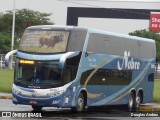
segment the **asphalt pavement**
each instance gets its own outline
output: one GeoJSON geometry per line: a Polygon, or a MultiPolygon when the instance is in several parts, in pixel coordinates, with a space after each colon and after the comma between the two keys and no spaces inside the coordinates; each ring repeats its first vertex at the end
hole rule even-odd
{"type": "Polygon", "coordinates": [[[28,120],[43,119],[48,120],[52,119],[61,120],[98,120],[134,120],[158,120],[160,119],[160,112],[150,111],[145,112],[145,111],[130,112],[123,109],[119,106],[112,107],[103,107],[103,109],[85,110],[87,111],[79,113],[75,112],[73,112],[68,108],[69,109],[65,108],[46,107],[41,110],[43,111],[33,111],[32,107],[29,105],[15,105],[13,104],[11,99],[0,99],[0,120],[15,120],[19,119],[19,120],[23,119],[23,120],[27,119],[28,120]],[[30,115],[32,114],[33,116],[30,115]],[[38,113],[38,118],[37,116],[38,113]],[[149,117],[147,116],[150,115],[149,117]],[[155,116],[150,116],[153,115],[155,116]]]}
{"type": "MultiPolygon", "coordinates": [[[[42,116],[43,117],[39,119],[51,119],[68,120],[72,120],[76,119],[77,120],[81,120],[85,119],[86,120],[91,119],[95,120],[93,119],[107,120],[105,119],[114,120],[133,120],[131,119],[140,120],[151,120],[149,119],[155,120],[159,120],[160,118],[160,103],[146,103],[148,104],[144,104],[139,107],[138,113],[137,112],[133,113],[127,112],[124,110],[120,108],[110,108],[110,111],[103,110],[99,111],[98,109],[94,111],[88,111],[88,110],[83,113],[72,113],[70,109],[58,108],[47,107],[42,109],[42,112],[40,112],[42,116]],[[151,116],[147,117],[140,116],[143,115],[148,115],[148,113],[154,114],[156,115],[157,113],[158,117],[155,116],[151,118],[151,116]],[[138,118],[137,116],[138,115],[138,118]],[[130,117],[127,117],[128,116],[130,117]],[[132,117],[133,116],[135,117],[132,117]]],[[[24,114],[24,112],[28,115],[27,113],[34,113],[34,112],[31,106],[27,105],[14,105],[12,102],[12,94],[8,93],[0,93],[0,116],[2,116],[2,111],[4,114],[4,111],[10,111],[10,109],[13,114],[14,112],[14,116],[10,117],[11,118],[7,117],[8,120],[17,120],[17,118],[20,119],[19,117],[15,117],[15,114],[24,114]],[[17,112],[19,113],[16,113],[17,112]]],[[[5,120],[6,120],[6,117],[0,117],[0,119],[5,120]]],[[[25,119],[35,119],[37,120],[37,118],[31,118],[33,117],[28,118],[28,117],[25,119]]]]}
{"type": "MultiPolygon", "coordinates": [[[[158,103],[150,103],[142,104],[139,108],[140,111],[155,111],[160,112],[160,102],[156,102],[158,103]]],[[[10,93],[0,93],[0,99],[12,99],[12,94],[10,93]]]]}

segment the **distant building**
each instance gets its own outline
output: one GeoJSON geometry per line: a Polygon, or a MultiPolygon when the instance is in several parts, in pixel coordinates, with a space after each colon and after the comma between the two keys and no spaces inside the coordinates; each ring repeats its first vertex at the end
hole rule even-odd
{"type": "Polygon", "coordinates": [[[106,30],[113,32],[128,34],[128,33],[137,30],[150,28],[149,27],[150,12],[160,12],[160,1],[156,0],[66,0],[64,6],[58,6],[64,9],[58,10],[60,11],[55,10],[54,15],[54,20],[56,24],[60,24],[75,25],[83,27],[88,27],[101,29],[106,30]]]}

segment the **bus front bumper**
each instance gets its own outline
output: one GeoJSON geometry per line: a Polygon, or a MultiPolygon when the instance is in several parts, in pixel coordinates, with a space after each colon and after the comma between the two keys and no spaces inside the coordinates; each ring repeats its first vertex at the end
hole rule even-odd
{"type": "Polygon", "coordinates": [[[42,98],[30,97],[26,97],[19,95],[13,93],[12,96],[13,94],[13,98],[12,100],[14,104],[18,104],[31,105],[35,105],[45,107],[65,107],[70,106],[70,104],[67,97],[63,97],[65,96],[63,94],[58,96],[53,96],[46,98],[42,98]]]}

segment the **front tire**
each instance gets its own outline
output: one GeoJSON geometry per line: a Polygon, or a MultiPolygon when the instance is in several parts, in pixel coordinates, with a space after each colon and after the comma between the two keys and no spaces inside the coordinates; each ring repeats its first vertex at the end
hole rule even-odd
{"type": "Polygon", "coordinates": [[[42,110],[42,106],[40,106],[32,105],[33,110],[36,111],[41,111],[42,110]]]}
{"type": "Polygon", "coordinates": [[[80,93],[78,98],[76,107],[70,108],[73,110],[71,111],[79,112],[83,112],[85,109],[85,102],[83,93],[80,93]]]}

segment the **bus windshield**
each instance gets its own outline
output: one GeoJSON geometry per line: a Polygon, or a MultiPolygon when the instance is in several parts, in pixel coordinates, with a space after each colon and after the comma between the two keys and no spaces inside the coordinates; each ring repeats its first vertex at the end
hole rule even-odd
{"type": "Polygon", "coordinates": [[[42,30],[26,29],[24,33],[21,40],[19,47],[19,50],[27,52],[38,53],[55,53],[66,52],[68,40],[69,38],[69,31],[51,30],[42,30]]]}
{"type": "Polygon", "coordinates": [[[32,88],[39,88],[43,89],[48,88],[58,87],[62,85],[61,73],[61,69],[59,67],[59,61],[37,61],[27,60],[17,59],[17,68],[15,74],[15,79],[14,84],[25,87],[32,88]]]}

